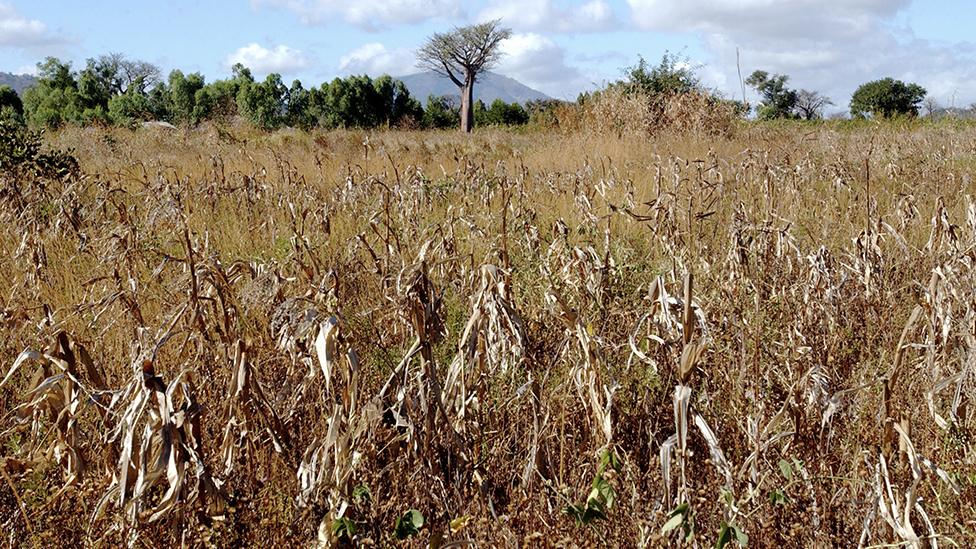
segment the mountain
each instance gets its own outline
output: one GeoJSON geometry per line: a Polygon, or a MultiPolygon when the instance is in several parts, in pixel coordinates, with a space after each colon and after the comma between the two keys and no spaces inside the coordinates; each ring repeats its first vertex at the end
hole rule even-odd
{"type": "Polygon", "coordinates": [[[29,75],[16,75],[4,72],[0,72],[0,85],[7,85],[14,89],[18,94],[22,96],[25,89],[31,86],[36,82],[35,78],[29,75]]]}
{"type": "MultiPolygon", "coordinates": [[[[493,72],[484,72],[477,80],[474,87],[474,101],[481,100],[488,104],[498,98],[508,103],[518,102],[523,104],[529,101],[550,99],[550,97],[511,78],[493,72]]],[[[429,95],[440,96],[449,95],[459,97],[459,90],[449,79],[432,72],[425,72],[403,76],[395,77],[403,82],[410,92],[411,96],[424,103],[429,95]]]]}

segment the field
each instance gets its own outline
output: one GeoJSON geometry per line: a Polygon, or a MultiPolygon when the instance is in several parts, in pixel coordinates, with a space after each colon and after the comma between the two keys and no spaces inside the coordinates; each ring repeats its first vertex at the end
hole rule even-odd
{"type": "Polygon", "coordinates": [[[45,150],[72,149],[81,167],[54,174],[23,169],[0,174],[0,276],[7,282],[0,295],[0,513],[4,542],[14,546],[423,546],[818,547],[971,546],[976,543],[976,272],[976,126],[910,122],[743,124],[720,137],[690,132],[629,135],[531,130],[324,132],[260,131],[210,124],[194,130],[67,129],[44,137],[45,150]]]}

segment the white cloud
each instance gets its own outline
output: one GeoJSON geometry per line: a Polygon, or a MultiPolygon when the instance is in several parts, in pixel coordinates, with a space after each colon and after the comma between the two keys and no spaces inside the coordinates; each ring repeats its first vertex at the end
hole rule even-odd
{"type": "Polygon", "coordinates": [[[36,64],[22,66],[16,69],[13,74],[19,75],[23,75],[38,76],[38,69],[36,64]]]}
{"type": "Polygon", "coordinates": [[[478,16],[479,20],[501,19],[502,23],[518,30],[531,31],[568,33],[595,32],[609,29],[617,22],[613,10],[605,0],[591,0],[581,5],[562,7],[554,5],[553,0],[493,0],[478,16]]]}
{"type": "Polygon", "coordinates": [[[257,43],[252,42],[244,46],[227,56],[225,63],[228,67],[240,62],[257,74],[282,73],[293,73],[308,68],[311,64],[309,58],[302,52],[284,45],[278,45],[270,49],[264,47],[257,43]]]}
{"type": "Polygon", "coordinates": [[[910,4],[908,0],[628,0],[633,22],[640,28],[659,31],[695,32],[701,36],[706,50],[710,53],[709,68],[703,75],[705,82],[735,96],[740,95],[736,67],[736,50],[740,54],[743,77],[757,69],[789,75],[791,87],[818,90],[832,98],[836,105],[834,110],[845,110],[851,94],[860,83],[888,76],[919,83],[941,102],[949,103],[954,92],[958,102],[976,101],[976,55],[968,44],[937,44],[916,38],[910,30],[896,26],[896,16],[910,4]]]}
{"type": "Polygon", "coordinates": [[[41,21],[25,17],[18,13],[14,6],[8,3],[0,2],[0,47],[7,47],[27,49],[58,44],[65,42],[65,40],[50,32],[46,25],[41,21]]]}
{"type": "Polygon", "coordinates": [[[252,0],[252,5],[259,6],[266,5],[285,8],[298,14],[302,21],[307,24],[322,24],[327,23],[338,17],[349,23],[368,30],[379,30],[395,25],[420,23],[432,19],[442,19],[459,17],[462,13],[460,0],[268,0],[252,0]]]}
{"type": "Polygon", "coordinates": [[[578,68],[567,65],[563,49],[551,39],[536,33],[517,33],[500,44],[501,58],[494,71],[513,78],[531,87],[557,98],[574,98],[579,91],[593,87],[594,83],[586,78],[578,68]]]}
{"type": "Polygon", "coordinates": [[[415,53],[409,49],[400,48],[391,50],[386,48],[382,43],[367,43],[353,50],[340,58],[338,70],[345,74],[366,74],[374,76],[384,74],[399,76],[417,71],[415,53]]]}

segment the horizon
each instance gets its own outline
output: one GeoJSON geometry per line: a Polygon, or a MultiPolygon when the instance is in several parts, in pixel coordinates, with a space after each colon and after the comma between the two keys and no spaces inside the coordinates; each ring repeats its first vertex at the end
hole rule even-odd
{"type": "MultiPolygon", "coordinates": [[[[640,55],[653,65],[667,51],[689,58],[704,86],[734,99],[743,97],[737,67],[744,77],[756,70],[789,75],[791,87],[821,91],[835,102],[829,113],[845,111],[851,93],[859,84],[888,76],[922,85],[941,107],[965,107],[976,101],[976,49],[963,22],[976,15],[976,6],[959,1],[859,0],[855,2],[791,0],[770,5],[766,0],[690,0],[682,3],[667,0],[511,1],[407,0],[369,1],[346,7],[331,0],[254,0],[197,6],[184,1],[133,8],[116,0],[103,3],[100,10],[86,10],[71,2],[50,2],[40,5],[18,0],[0,2],[0,71],[36,75],[36,63],[48,56],[71,62],[74,69],[83,68],[86,59],[113,51],[158,65],[164,76],[174,69],[204,74],[208,82],[227,77],[236,61],[248,66],[259,79],[272,72],[313,85],[354,74],[406,76],[423,72],[415,66],[414,52],[432,33],[497,17],[514,32],[502,46],[504,56],[492,71],[554,98],[568,100],[620,78],[624,69],[637,63],[640,55]],[[179,29],[164,25],[159,21],[180,21],[179,29]]],[[[746,99],[755,103],[756,92],[746,89],[746,99]]]]}

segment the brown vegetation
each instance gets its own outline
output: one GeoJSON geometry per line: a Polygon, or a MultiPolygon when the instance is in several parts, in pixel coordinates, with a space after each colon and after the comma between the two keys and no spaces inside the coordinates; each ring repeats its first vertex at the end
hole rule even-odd
{"type": "Polygon", "coordinates": [[[976,544],[976,472],[972,397],[976,378],[976,204],[970,198],[976,166],[976,128],[863,124],[855,127],[797,125],[631,135],[626,126],[602,133],[404,132],[259,133],[213,126],[188,131],[67,129],[47,139],[49,148],[74,148],[82,172],[0,174],[0,275],[8,284],[0,296],[0,446],[0,518],[5,542],[17,546],[299,546],[311,543],[437,546],[581,546],[736,545],[797,547],[976,544]]]}

